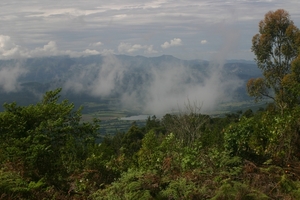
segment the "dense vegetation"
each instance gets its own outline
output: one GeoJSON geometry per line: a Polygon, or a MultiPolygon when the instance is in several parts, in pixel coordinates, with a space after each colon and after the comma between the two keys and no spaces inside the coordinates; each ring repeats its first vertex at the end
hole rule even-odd
{"type": "Polygon", "coordinates": [[[167,114],[159,120],[154,116],[148,118],[145,126],[138,126],[134,122],[128,131],[104,136],[100,134],[99,121],[81,122],[81,109],[75,110],[73,104],[59,98],[60,89],[47,92],[41,101],[34,105],[20,106],[14,103],[4,105],[4,111],[0,113],[0,199],[153,199],[300,199],[300,111],[299,98],[300,92],[299,83],[300,55],[299,57],[300,32],[293,24],[285,10],[267,13],[265,18],[260,24],[260,33],[253,38],[253,49],[260,67],[264,70],[264,77],[248,81],[248,92],[258,100],[265,96],[275,101],[257,112],[250,110],[228,114],[224,117],[213,117],[199,113],[199,107],[188,105],[186,111],[176,115],[167,114]],[[273,34],[274,30],[267,32],[268,28],[275,28],[279,35],[273,34]]]}

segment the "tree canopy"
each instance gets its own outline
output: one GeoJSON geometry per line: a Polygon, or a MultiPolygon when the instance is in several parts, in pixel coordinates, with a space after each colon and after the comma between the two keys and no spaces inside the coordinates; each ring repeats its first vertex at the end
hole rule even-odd
{"type": "Polygon", "coordinates": [[[252,40],[252,50],[256,57],[255,59],[259,68],[262,70],[264,77],[255,79],[250,79],[247,84],[248,93],[253,96],[258,100],[264,97],[271,98],[282,111],[286,108],[293,106],[294,101],[289,100],[292,98],[296,98],[294,92],[291,98],[292,93],[287,90],[284,85],[284,79],[290,75],[292,71],[292,62],[296,59],[299,54],[300,31],[294,24],[290,17],[289,13],[282,9],[274,11],[271,11],[266,14],[264,20],[260,21],[259,26],[259,33],[254,36],[252,40]]]}
{"type": "MultiPolygon", "coordinates": [[[[99,126],[97,120],[92,123],[81,123],[81,110],[74,110],[74,104],[70,103],[66,100],[59,102],[59,95],[61,88],[54,90],[46,93],[41,101],[35,105],[23,106],[19,106],[15,103],[5,104],[5,111],[0,113],[0,150],[1,154],[0,165],[1,169],[5,171],[10,168],[22,176],[26,180],[33,184],[38,184],[40,186],[54,186],[67,191],[69,187],[64,180],[77,171],[83,168],[84,164],[82,161],[87,158],[90,145],[93,145],[98,136],[98,132],[99,126]]],[[[28,191],[31,189],[25,187],[28,191]]]]}

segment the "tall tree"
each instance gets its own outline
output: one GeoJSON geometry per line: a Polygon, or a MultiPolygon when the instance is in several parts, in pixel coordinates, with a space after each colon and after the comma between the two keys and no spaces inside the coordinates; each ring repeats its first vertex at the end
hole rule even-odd
{"type": "Polygon", "coordinates": [[[291,106],[290,95],[285,89],[283,85],[283,80],[287,75],[291,73],[291,63],[296,58],[299,53],[299,39],[300,35],[299,30],[294,24],[290,17],[289,13],[281,8],[275,12],[271,11],[266,14],[264,20],[260,21],[259,26],[259,33],[254,36],[252,40],[252,50],[256,57],[255,59],[259,68],[263,71],[264,78],[250,79],[247,84],[248,94],[255,97],[257,101],[264,97],[271,98],[276,104],[282,112],[286,108],[291,106]]]}

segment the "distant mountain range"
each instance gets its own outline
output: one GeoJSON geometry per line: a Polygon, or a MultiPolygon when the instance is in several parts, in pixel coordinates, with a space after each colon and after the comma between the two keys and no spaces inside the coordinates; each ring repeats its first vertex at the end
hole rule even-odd
{"type": "MultiPolygon", "coordinates": [[[[67,56],[46,57],[38,58],[31,58],[20,60],[0,60],[0,79],[3,77],[0,81],[0,103],[15,101],[22,105],[26,105],[30,103],[35,103],[45,91],[59,87],[63,88],[63,95],[79,105],[87,101],[91,102],[104,100],[110,98],[121,99],[117,104],[127,105],[133,103],[141,107],[145,107],[151,104],[148,100],[152,102],[160,102],[160,97],[167,99],[172,97],[173,100],[180,96],[196,98],[205,94],[209,94],[214,91],[214,87],[209,87],[212,85],[219,85],[216,90],[216,94],[220,91],[231,96],[230,100],[241,101],[249,98],[246,93],[245,88],[245,84],[248,79],[261,76],[261,72],[253,61],[237,60],[229,60],[222,63],[212,62],[201,60],[182,60],[169,55],[164,55],[157,57],[129,56],[125,55],[113,55],[107,56],[95,55],[93,56],[74,58],[67,56]]],[[[222,95],[216,95],[210,98],[222,98],[222,95]]]]}

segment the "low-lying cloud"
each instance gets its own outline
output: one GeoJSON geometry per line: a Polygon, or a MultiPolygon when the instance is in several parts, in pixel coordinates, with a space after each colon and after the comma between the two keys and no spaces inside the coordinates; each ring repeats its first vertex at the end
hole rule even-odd
{"type": "Polygon", "coordinates": [[[125,68],[123,68],[121,63],[112,55],[104,56],[104,61],[101,66],[96,65],[92,65],[86,66],[80,68],[76,68],[71,72],[72,74],[70,78],[66,81],[63,87],[66,90],[70,90],[76,93],[85,93],[93,96],[100,97],[106,97],[110,95],[114,94],[115,90],[119,87],[124,75],[125,68]]]}
{"type": "Polygon", "coordinates": [[[124,108],[129,109],[138,110],[144,113],[149,114],[163,115],[168,112],[172,112],[184,109],[188,102],[197,102],[202,105],[201,112],[213,111],[220,102],[230,101],[232,96],[236,90],[242,85],[242,81],[235,77],[226,75],[218,64],[209,66],[205,71],[193,68],[177,63],[163,63],[156,66],[152,66],[148,68],[141,66],[133,66],[120,60],[115,55],[105,56],[102,65],[92,65],[74,69],[73,75],[65,82],[64,89],[78,93],[83,93],[101,98],[112,96],[117,96],[120,103],[124,108]]]}
{"type": "Polygon", "coordinates": [[[15,66],[9,66],[1,67],[0,70],[0,87],[2,91],[7,92],[15,92],[19,90],[20,89],[19,78],[24,75],[25,75],[27,71],[22,67],[18,64],[13,65],[15,66]]]}
{"type": "MultiPolygon", "coordinates": [[[[90,58],[82,58],[86,61],[81,62],[80,58],[76,59],[71,59],[73,64],[61,70],[59,65],[55,67],[46,65],[43,74],[46,77],[53,77],[64,82],[57,83],[63,87],[63,91],[91,96],[101,99],[112,98],[116,99],[121,107],[128,110],[137,111],[146,114],[164,115],[166,113],[175,112],[179,110],[184,110],[186,106],[189,102],[201,105],[201,112],[207,112],[215,110],[218,104],[222,102],[230,101],[236,90],[242,86],[243,82],[237,77],[226,72],[222,68],[222,63],[217,61],[210,65],[196,66],[191,67],[171,56],[165,56],[154,58],[119,56],[111,54],[100,57],[91,57],[91,62],[87,62],[90,58]]],[[[14,92],[21,89],[19,80],[28,73],[30,77],[39,72],[29,71],[31,69],[17,62],[13,62],[9,61],[10,66],[0,66],[0,90],[7,92],[14,92]]],[[[55,44],[51,43],[41,48],[46,52],[56,51],[55,44]]],[[[47,81],[53,82],[55,80],[49,78],[47,81]]],[[[218,56],[224,56],[223,52],[218,56]]]]}

